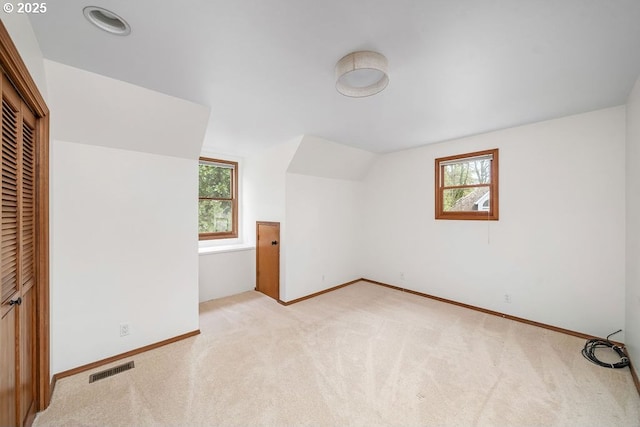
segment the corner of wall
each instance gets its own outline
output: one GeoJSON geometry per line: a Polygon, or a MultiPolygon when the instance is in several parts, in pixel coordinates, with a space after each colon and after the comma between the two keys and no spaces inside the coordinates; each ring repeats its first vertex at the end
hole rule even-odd
{"type": "Polygon", "coordinates": [[[640,78],[638,78],[628,98],[626,109],[626,140],[625,153],[626,209],[625,280],[625,342],[637,379],[639,375],[640,359],[640,267],[637,261],[640,257],[640,241],[638,237],[640,232],[640,173],[637,166],[640,162],[640,78]]]}

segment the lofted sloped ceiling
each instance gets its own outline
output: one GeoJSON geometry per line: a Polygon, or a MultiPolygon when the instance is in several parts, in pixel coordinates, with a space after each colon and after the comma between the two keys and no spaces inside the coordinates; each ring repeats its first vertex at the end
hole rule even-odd
{"type": "Polygon", "coordinates": [[[46,13],[29,16],[45,58],[209,106],[211,113],[203,150],[242,156],[306,133],[371,152],[389,152],[512,126],[623,104],[640,72],[640,0],[380,0],[206,0],[195,1],[141,0],[131,1],[99,0],[90,4],[112,10],[127,20],[133,29],[129,37],[113,36],[90,25],[81,11],[89,2],[76,0],[50,2],[46,13]],[[359,99],[347,98],[335,92],[334,65],[342,56],[356,50],[375,50],[389,58],[390,85],[377,96],[359,99]]]}
{"type": "Polygon", "coordinates": [[[200,155],[209,112],[207,108],[200,105],[96,74],[51,61],[44,61],[49,86],[47,104],[55,114],[51,127],[51,137],[62,141],[87,144],[197,160],[200,155]]]}
{"type": "Polygon", "coordinates": [[[363,179],[375,159],[375,154],[368,151],[336,143],[308,135],[304,135],[288,167],[287,172],[326,178],[358,181],[363,179]]]}

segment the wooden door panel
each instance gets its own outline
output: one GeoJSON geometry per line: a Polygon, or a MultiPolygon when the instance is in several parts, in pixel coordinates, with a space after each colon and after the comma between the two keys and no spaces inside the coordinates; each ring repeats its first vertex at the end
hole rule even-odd
{"type": "Polygon", "coordinates": [[[273,298],[279,301],[279,264],[280,242],[280,224],[271,222],[257,222],[257,246],[256,255],[257,259],[256,266],[256,289],[264,294],[273,298]]]}
{"type": "Polygon", "coordinates": [[[16,339],[16,311],[15,306],[6,310],[7,305],[3,305],[2,316],[0,320],[0,426],[13,426],[17,424],[16,411],[16,351],[15,347],[16,339]]]}
{"type": "Polygon", "coordinates": [[[18,308],[19,316],[20,370],[19,387],[20,391],[19,400],[19,418],[24,426],[27,424],[27,420],[35,415],[36,403],[36,347],[35,343],[36,331],[36,288],[32,286],[28,291],[23,290],[22,303],[18,308]]]}
{"type": "Polygon", "coordinates": [[[35,248],[36,216],[36,137],[35,116],[30,112],[4,74],[2,80],[2,143],[0,153],[2,170],[0,182],[1,192],[1,260],[0,267],[1,285],[2,321],[0,338],[2,378],[0,388],[2,395],[0,425],[25,425],[31,422],[36,410],[37,386],[36,363],[36,330],[37,298],[35,248]]]}
{"type": "Polygon", "coordinates": [[[27,109],[23,107],[22,116],[22,143],[20,151],[20,168],[21,172],[20,193],[20,269],[19,276],[23,302],[19,307],[19,319],[20,323],[19,340],[20,344],[19,407],[19,418],[24,426],[30,424],[30,419],[35,415],[37,394],[36,389],[37,380],[36,375],[36,364],[37,360],[36,345],[36,333],[37,289],[35,285],[35,271],[36,267],[35,256],[35,160],[35,116],[27,109]]]}
{"type": "Polygon", "coordinates": [[[21,136],[21,100],[4,75],[2,79],[2,130],[1,161],[2,171],[0,183],[1,189],[1,205],[0,214],[2,221],[1,239],[2,243],[0,253],[1,296],[0,345],[0,425],[14,426],[18,424],[17,408],[18,402],[18,377],[19,352],[17,348],[19,342],[18,329],[19,321],[17,304],[10,305],[9,301],[18,301],[21,296],[19,273],[19,201],[20,165],[19,152],[21,136]]]}

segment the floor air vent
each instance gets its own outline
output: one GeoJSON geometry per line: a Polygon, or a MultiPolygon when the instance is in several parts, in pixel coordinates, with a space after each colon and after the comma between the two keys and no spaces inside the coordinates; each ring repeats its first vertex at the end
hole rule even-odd
{"type": "Polygon", "coordinates": [[[109,377],[134,368],[135,366],[133,361],[132,361],[125,364],[121,365],[99,372],[90,375],[89,382],[90,383],[109,377]]]}

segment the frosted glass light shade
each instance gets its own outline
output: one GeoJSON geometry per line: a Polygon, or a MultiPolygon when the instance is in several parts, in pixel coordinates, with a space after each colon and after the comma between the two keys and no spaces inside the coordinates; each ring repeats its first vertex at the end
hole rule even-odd
{"type": "Polygon", "coordinates": [[[340,59],[336,65],[335,71],[336,75],[336,88],[341,94],[351,97],[364,97],[373,95],[380,92],[388,85],[389,81],[387,70],[388,63],[386,58],[382,55],[376,52],[368,51],[357,51],[349,54],[340,59]]]}

